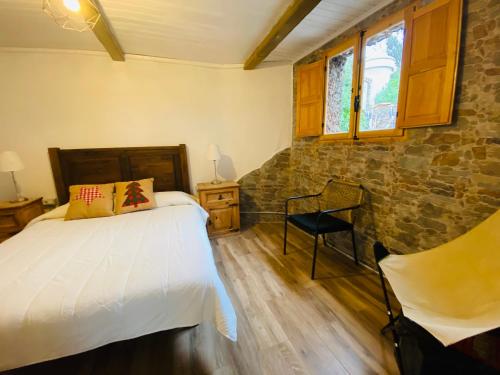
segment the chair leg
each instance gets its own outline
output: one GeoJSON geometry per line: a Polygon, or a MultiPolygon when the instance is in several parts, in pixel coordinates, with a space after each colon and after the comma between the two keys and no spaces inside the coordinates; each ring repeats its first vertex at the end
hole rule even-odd
{"type": "Polygon", "coordinates": [[[394,352],[396,359],[397,365],[400,372],[400,375],[405,375],[406,373],[406,369],[405,371],[404,366],[402,360],[402,356],[400,347],[398,341],[394,341],[394,352]]]}
{"type": "Polygon", "coordinates": [[[326,248],[327,245],[326,240],[326,234],[322,234],[323,244],[326,248]]]}
{"type": "Polygon", "coordinates": [[[287,217],[285,217],[284,230],[284,243],[283,254],[286,255],[287,238],[287,217]]]}
{"type": "Polygon", "coordinates": [[[384,335],[385,337],[385,334],[393,329],[394,329],[394,322],[390,322],[384,326],[380,331],[381,335],[384,335]]]}
{"type": "Polygon", "coordinates": [[[315,276],[315,268],[317,255],[318,245],[318,233],[315,233],[315,240],[313,257],[312,266],[311,279],[314,280],[315,276]]]}
{"type": "Polygon", "coordinates": [[[351,229],[352,243],[353,249],[353,253],[356,266],[357,265],[359,264],[358,259],[356,245],[355,240],[355,236],[354,229],[351,229]]]}

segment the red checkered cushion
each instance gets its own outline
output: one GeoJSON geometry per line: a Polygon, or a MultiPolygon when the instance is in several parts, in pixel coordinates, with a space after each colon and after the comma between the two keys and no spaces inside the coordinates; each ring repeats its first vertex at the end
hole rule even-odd
{"type": "Polygon", "coordinates": [[[80,219],[107,216],[113,215],[113,198],[114,184],[102,184],[100,185],[76,185],[70,186],[70,203],[64,220],[80,219]]]}

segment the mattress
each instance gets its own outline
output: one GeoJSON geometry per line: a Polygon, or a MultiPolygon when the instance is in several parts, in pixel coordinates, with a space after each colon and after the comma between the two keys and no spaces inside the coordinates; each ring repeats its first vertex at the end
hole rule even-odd
{"type": "Polygon", "coordinates": [[[179,192],[157,193],[158,208],[116,216],[83,220],[63,221],[65,206],[37,219],[20,233],[0,245],[0,371],[86,351],[113,342],[132,338],[159,331],[211,322],[221,334],[232,340],[236,340],[236,317],[232,304],[218,275],[205,227],[207,213],[187,195],[179,192]]]}

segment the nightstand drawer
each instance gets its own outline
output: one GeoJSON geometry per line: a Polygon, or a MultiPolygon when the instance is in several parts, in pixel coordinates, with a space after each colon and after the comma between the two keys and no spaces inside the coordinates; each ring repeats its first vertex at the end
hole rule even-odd
{"type": "Polygon", "coordinates": [[[203,193],[206,206],[210,207],[229,206],[233,204],[238,204],[238,189],[227,189],[229,190],[212,191],[208,191],[203,193]]]}
{"type": "Polygon", "coordinates": [[[1,233],[0,231],[0,243],[1,243],[11,237],[11,235],[7,233],[1,233]]]}
{"type": "Polygon", "coordinates": [[[44,212],[43,209],[42,198],[35,199],[18,202],[10,202],[0,201],[0,242],[13,235],[21,231],[30,221],[44,212]]]}
{"type": "Polygon", "coordinates": [[[15,219],[14,215],[0,215],[0,231],[4,232],[8,232],[10,230],[15,230],[18,226],[17,222],[15,219]]]}

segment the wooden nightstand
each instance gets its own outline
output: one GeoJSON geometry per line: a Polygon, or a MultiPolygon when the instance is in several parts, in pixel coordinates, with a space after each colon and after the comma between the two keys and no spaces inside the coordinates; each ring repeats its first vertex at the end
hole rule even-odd
{"type": "Polygon", "coordinates": [[[44,213],[44,209],[41,197],[35,199],[30,199],[26,201],[13,203],[6,201],[0,201],[0,242],[2,242],[8,238],[19,232],[34,218],[44,213]]]}
{"type": "Polygon", "coordinates": [[[197,184],[197,189],[201,206],[210,214],[207,227],[209,235],[213,236],[231,233],[235,233],[239,231],[240,227],[239,196],[239,184],[232,181],[225,181],[219,184],[201,183],[197,184]]]}

